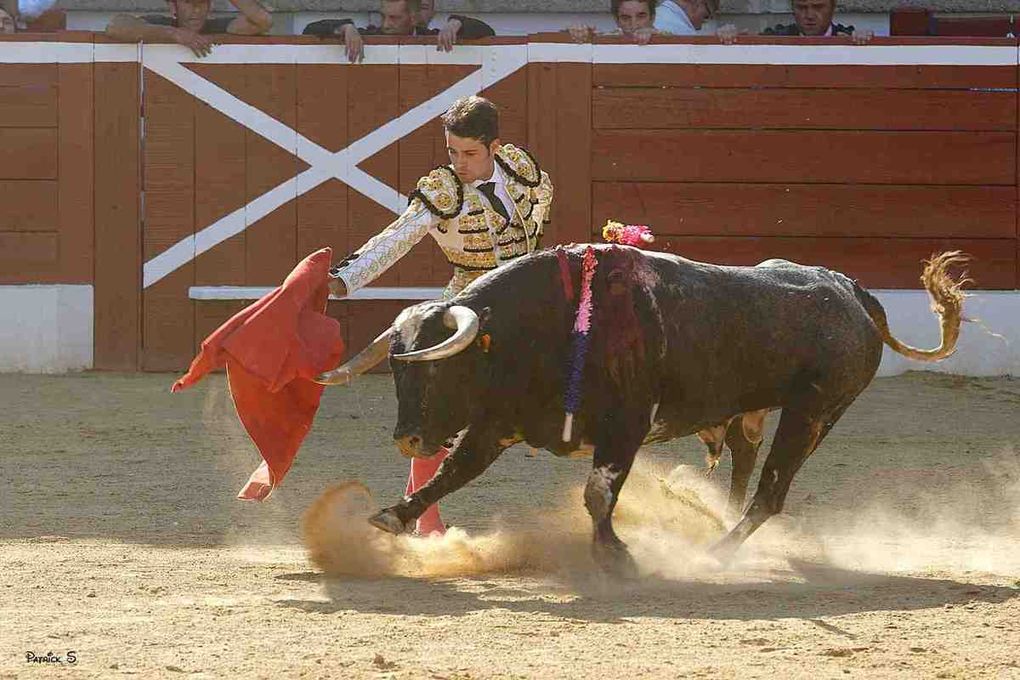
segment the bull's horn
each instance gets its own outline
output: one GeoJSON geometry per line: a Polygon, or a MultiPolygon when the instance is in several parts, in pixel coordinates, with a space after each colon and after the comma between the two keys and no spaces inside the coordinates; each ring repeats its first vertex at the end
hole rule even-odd
{"type": "Polygon", "coordinates": [[[480,324],[478,315],[471,308],[455,305],[445,311],[443,319],[445,325],[449,328],[457,330],[452,337],[432,347],[401,354],[392,355],[394,359],[416,362],[439,360],[454,356],[469,346],[477,336],[480,324]]]}
{"type": "Polygon", "coordinates": [[[379,364],[388,356],[390,340],[393,333],[392,326],[378,336],[371,344],[344,364],[335,369],[323,373],[313,378],[314,382],[325,385],[340,385],[349,383],[354,377],[367,371],[379,364]]]}

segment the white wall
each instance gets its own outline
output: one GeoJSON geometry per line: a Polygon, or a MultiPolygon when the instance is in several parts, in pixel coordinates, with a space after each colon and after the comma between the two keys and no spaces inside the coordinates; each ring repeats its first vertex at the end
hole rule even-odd
{"type": "MultiPolygon", "coordinates": [[[[93,288],[87,285],[0,285],[0,372],[52,373],[87,369],[93,367],[93,288]]],[[[911,370],[924,370],[973,376],[1020,375],[1020,292],[974,291],[965,302],[965,316],[972,321],[964,324],[956,354],[943,362],[931,364],[909,360],[886,348],[879,372],[882,376],[896,375],[911,370]]],[[[921,348],[930,348],[939,345],[938,319],[930,312],[927,294],[919,290],[872,291],[885,307],[893,334],[903,342],[921,348]]]]}
{"type": "MultiPolygon", "coordinates": [[[[956,353],[944,361],[936,363],[925,363],[907,359],[885,347],[879,376],[897,375],[909,370],[924,370],[973,376],[1020,375],[1020,292],[1006,291],[974,291],[965,301],[964,314],[972,322],[964,323],[956,353]]],[[[937,318],[930,310],[928,295],[923,291],[872,291],[885,307],[893,335],[906,344],[925,349],[939,346],[939,328],[937,318]]]]}
{"type": "Polygon", "coordinates": [[[93,290],[91,285],[0,285],[0,372],[13,372],[52,373],[87,369],[93,367],[93,290]]]}

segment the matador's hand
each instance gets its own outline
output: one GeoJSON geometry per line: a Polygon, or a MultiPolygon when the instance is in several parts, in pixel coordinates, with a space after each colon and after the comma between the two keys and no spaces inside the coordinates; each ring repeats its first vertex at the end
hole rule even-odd
{"type": "Polygon", "coordinates": [[[328,284],[331,295],[332,295],[338,298],[345,298],[348,293],[344,281],[339,277],[335,277],[331,275],[328,284]]]}

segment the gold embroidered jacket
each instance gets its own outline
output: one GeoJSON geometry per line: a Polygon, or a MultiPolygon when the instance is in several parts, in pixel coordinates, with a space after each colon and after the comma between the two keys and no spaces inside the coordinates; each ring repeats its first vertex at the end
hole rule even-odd
{"type": "Polygon", "coordinates": [[[480,275],[520,256],[536,250],[550,214],[553,190],[549,177],[526,151],[511,144],[505,144],[496,152],[495,159],[506,178],[505,189],[514,203],[509,222],[498,213],[478,189],[462,183],[450,166],[441,166],[420,179],[403,214],[360,248],[335,266],[331,273],[342,279],[349,293],[364,287],[394,264],[428,233],[435,239],[455,270],[443,297],[451,297],[480,275]]]}

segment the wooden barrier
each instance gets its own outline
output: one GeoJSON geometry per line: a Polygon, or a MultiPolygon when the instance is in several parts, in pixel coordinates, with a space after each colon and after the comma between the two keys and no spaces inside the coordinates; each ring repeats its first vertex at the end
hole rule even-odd
{"type": "MultiPolygon", "coordinates": [[[[438,116],[451,92],[481,92],[502,107],[502,139],[527,146],[552,177],[557,191],[546,244],[595,240],[606,218],[652,225],[663,249],[696,259],[741,265],[775,256],[834,267],[875,288],[918,288],[919,261],[939,249],[958,248],[975,255],[971,273],[980,289],[1018,289],[1017,76],[1015,40],[878,40],[870,47],[807,39],[746,39],[732,48],[697,39],[639,49],[604,40],[595,45],[574,45],[559,34],[493,40],[444,55],[413,40],[380,39],[369,46],[378,56],[359,66],[341,63],[340,48],[306,38],[227,39],[203,62],[172,46],[115,46],[89,34],[47,35],[75,58],[6,64],[0,39],[0,283],[91,283],[95,290],[95,367],[107,369],[181,370],[207,334],[246,303],[235,299],[192,299],[192,288],[275,286],[302,256],[327,245],[339,256],[356,248],[393,219],[418,177],[447,160],[438,116]],[[952,46],[969,49],[955,65],[941,55],[952,46]],[[66,45],[95,47],[91,60],[66,45]]],[[[450,268],[430,238],[372,285],[408,289],[443,286],[450,268]]],[[[365,345],[406,302],[358,300],[331,303],[353,349],[365,345]]]]}
{"type": "MultiPolygon", "coordinates": [[[[0,248],[0,283],[88,283],[92,281],[93,243],[92,204],[93,198],[92,135],[93,85],[91,64],[54,63],[24,64],[0,65],[0,248]]],[[[59,39],[69,42],[89,42],[92,36],[72,34],[59,39]]],[[[46,36],[43,40],[56,40],[55,36],[46,36]]]]}

